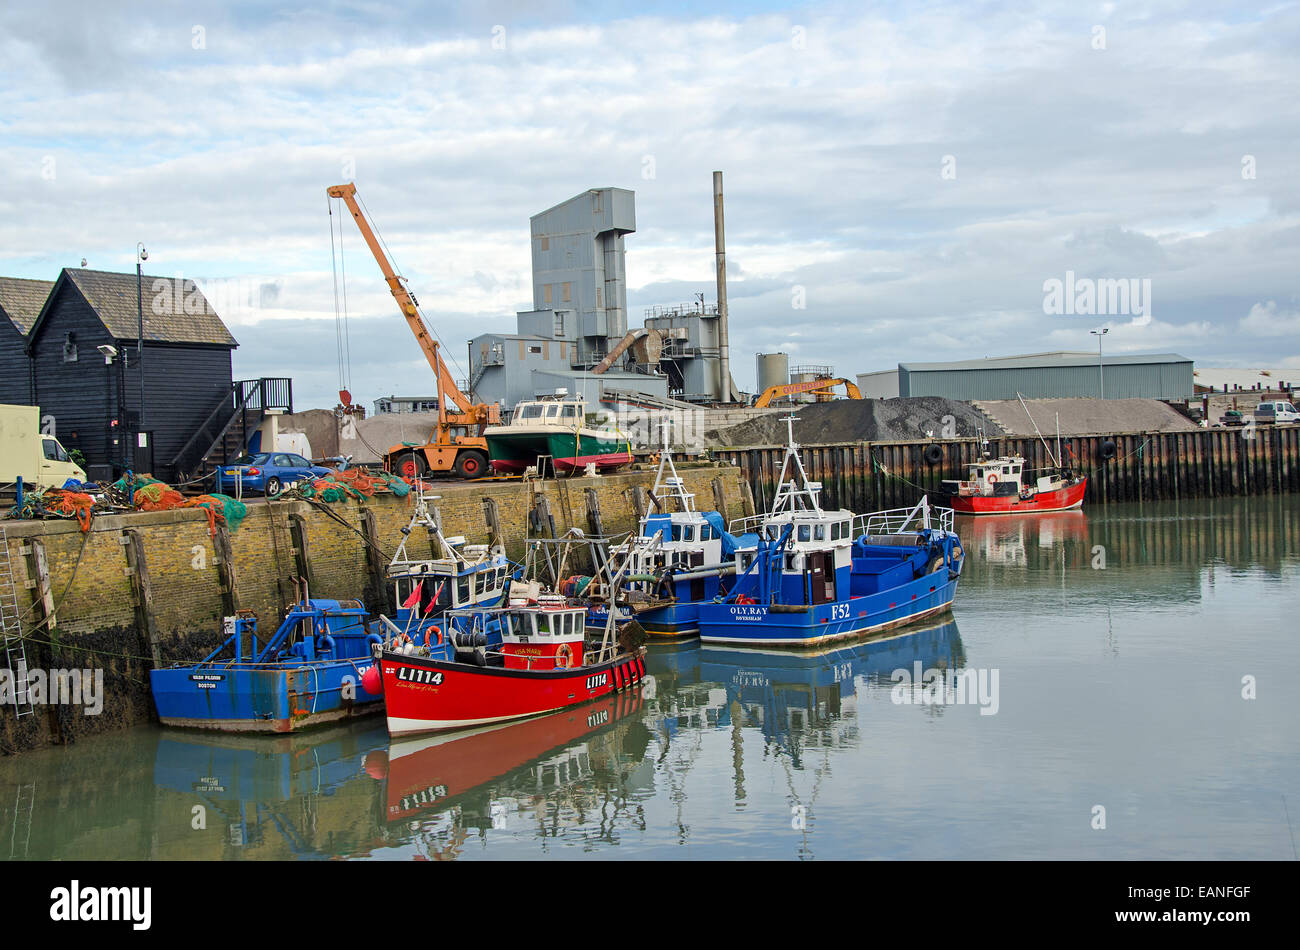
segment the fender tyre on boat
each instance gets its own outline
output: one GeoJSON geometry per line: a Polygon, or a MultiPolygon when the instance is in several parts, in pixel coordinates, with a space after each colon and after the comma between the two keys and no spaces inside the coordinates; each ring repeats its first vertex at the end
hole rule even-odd
{"type": "Polygon", "coordinates": [[[943,569],[945,561],[943,555],[936,555],[929,560],[925,571],[926,575],[935,573],[943,569]]]}

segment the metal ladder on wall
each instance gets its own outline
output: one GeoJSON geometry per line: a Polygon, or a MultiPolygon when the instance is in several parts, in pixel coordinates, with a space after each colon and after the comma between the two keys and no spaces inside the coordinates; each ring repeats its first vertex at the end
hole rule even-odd
{"type": "Polygon", "coordinates": [[[3,655],[0,665],[0,672],[7,672],[12,690],[14,715],[20,718],[34,712],[28,689],[28,668],[20,621],[20,611],[6,529],[0,526],[0,651],[3,655]]]}

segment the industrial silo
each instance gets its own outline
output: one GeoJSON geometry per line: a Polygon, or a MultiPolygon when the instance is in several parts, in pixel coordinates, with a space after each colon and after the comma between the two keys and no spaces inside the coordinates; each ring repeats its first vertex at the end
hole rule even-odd
{"type": "Polygon", "coordinates": [[[771,386],[785,385],[790,381],[789,372],[789,357],[786,353],[777,352],[768,354],[760,353],[756,355],[756,373],[757,385],[756,392],[760,394],[771,386]]]}

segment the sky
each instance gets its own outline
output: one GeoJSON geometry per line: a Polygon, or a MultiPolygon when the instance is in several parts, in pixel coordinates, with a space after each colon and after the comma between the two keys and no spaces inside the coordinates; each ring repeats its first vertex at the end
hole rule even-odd
{"type": "MultiPolygon", "coordinates": [[[[593,187],[634,189],[638,230],[626,237],[629,325],[639,326],[646,308],[715,297],[711,172],[724,171],[733,375],[743,390],[755,385],[754,353],[776,351],[850,375],[913,362],[1096,348],[1090,329],[1107,326],[1106,353],[1176,352],[1207,366],[1300,366],[1300,3],[769,3],[601,2],[108,4],[56,2],[0,5],[0,276],[54,279],[65,265],[131,271],[138,241],[149,249],[148,273],[198,279],[239,342],[235,377],[293,376],[298,408],[333,406],[341,377],[326,186],[352,180],[463,379],[468,338],[515,329],[514,311],[532,309],[528,217],[593,187]],[[1123,281],[1136,292],[1126,308],[1104,294],[1063,310],[1048,303],[1052,284],[1078,289],[1094,281],[1123,281]]],[[[348,321],[343,375],[357,401],[433,392],[432,374],[351,224],[342,234],[348,321]]]]}

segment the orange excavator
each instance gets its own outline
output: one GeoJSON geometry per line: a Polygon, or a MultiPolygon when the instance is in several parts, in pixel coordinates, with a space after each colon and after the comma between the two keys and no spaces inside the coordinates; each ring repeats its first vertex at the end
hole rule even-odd
{"type": "Polygon", "coordinates": [[[854,383],[844,378],[818,378],[818,379],[773,386],[766,389],[754,400],[753,407],[758,408],[766,408],[776,399],[801,394],[812,393],[818,402],[827,401],[832,397],[831,388],[838,385],[843,385],[848,399],[858,400],[862,398],[860,391],[854,383]]]}
{"type": "Polygon", "coordinates": [[[457,387],[440,354],[438,342],[432,338],[419,311],[417,302],[391,264],[380,242],[358,204],[355,184],[349,183],[328,188],[327,196],[339,199],[346,205],[389,286],[391,292],[435,374],[438,402],[438,422],[429,442],[416,445],[399,444],[389,448],[384,455],[385,469],[407,477],[418,477],[430,474],[451,473],[463,478],[476,478],[487,474],[488,451],[483,432],[488,426],[500,424],[500,407],[496,404],[475,403],[457,387]],[[449,401],[457,411],[448,411],[449,401]]]}

